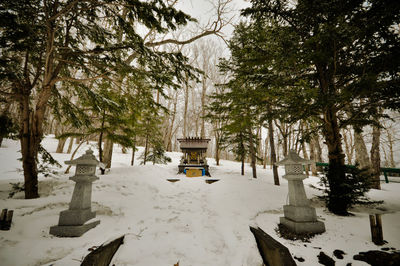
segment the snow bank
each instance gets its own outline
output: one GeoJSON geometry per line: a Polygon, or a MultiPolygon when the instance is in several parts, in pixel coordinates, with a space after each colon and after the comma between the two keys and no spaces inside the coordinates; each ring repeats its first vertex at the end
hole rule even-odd
{"type": "MultiPolygon", "coordinates": [[[[59,238],[49,235],[49,227],[58,223],[59,212],[68,208],[74,183],[68,179],[72,174],[64,175],[65,165],[59,170],[60,174],[46,178],[41,177],[39,186],[41,198],[32,200],[8,199],[9,183],[23,180],[23,174],[15,169],[20,167],[18,142],[6,140],[6,148],[0,148],[0,208],[15,209],[13,224],[10,231],[0,231],[0,260],[3,265],[78,265],[90,248],[124,235],[126,239],[112,260],[115,265],[172,265],[179,261],[181,265],[263,265],[248,225],[258,226],[290,249],[292,255],[306,259],[303,263],[297,262],[298,265],[318,265],[316,254],[322,251],[331,256],[334,249],[344,250],[347,254],[343,260],[337,261],[336,265],[345,265],[350,262],[354,265],[367,265],[353,260],[352,256],[360,251],[379,248],[370,241],[368,213],[372,209],[358,208],[351,217],[338,217],[327,212],[318,200],[312,200],[320,220],[325,222],[327,232],[311,239],[311,243],[280,239],[275,231],[280,217],[284,214],[282,207],[287,201],[287,182],[280,178],[281,186],[274,186],[271,169],[257,169],[259,178],[251,179],[251,169],[247,164],[245,176],[240,176],[240,163],[221,160],[221,166],[216,166],[213,160],[209,158],[211,177],[221,180],[212,184],[207,184],[204,177],[190,178],[176,174],[180,153],[169,153],[173,161],[167,165],[140,165],[137,157],[134,166],[130,166],[131,153],[123,154],[116,144],[113,156],[113,168],[105,175],[96,174],[101,178],[93,184],[92,206],[102,223],[79,238],[59,238]],[[168,183],[167,178],[179,178],[180,182],[168,183]]],[[[372,190],[369,195],[376,200],[385,200],[385,204],[380,207],[389,213],[382,215],[384,237],[389,243],[384,246],[400,248],[400,183],[382,184],[382,191],[372,190]]],[[[318,183],[318,177],[311,177],[305,180],[307,196],[311,198],[321,193],[309,186],[318,183]]],[[[54,138],[49,137],[44,140],[44,145],[50,152],[54,152],[57,144],[54,138]]],[[[51,153],[60,163],[70,159],[70,155],[51,153]]],[[[81,156],[89,145],[95,150],[95,144],[88,143],[75,157],[81,156]]]]}

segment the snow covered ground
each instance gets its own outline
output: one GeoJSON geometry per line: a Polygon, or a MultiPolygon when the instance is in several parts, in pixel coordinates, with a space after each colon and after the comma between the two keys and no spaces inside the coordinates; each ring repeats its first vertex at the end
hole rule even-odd
{"type": "MultiPolygon", "coordinates": [[[[169,153],[173,160],[169,165],[140,165],[137,159],[134,166],[130,166],[130,154],[123,154],[116,144],[113,156],[113,168],[105,175],[96,174],[101,178],[93,184],[92,206],[102,223],[79,238],[58,238],[49,234],[49,228],[57,224],[60,211],[67,209],[72,193],[74,182],[67,179],[73,174],[63,175],[66,166],[62,162],[71,158],[69,154],[52,154],[63,166],[59,175],[39,179],[40,199],[24,200],[21,192],[9,200],[10,183],[23,181],[20,162],[19,143],[6,139],[0,149],[0,209],[6,208],[15,210],[11,231],[0,231],[0,265],[79,265],[84,256],[89,253],[88,249],[125,234],[125,241],[111,261],[116,265],[173,265],[179,261],[180,265],[263,265],[254,238],[249,229],[250,225],[259,227],[289,248],[293,256],[305,258],[304,262],[295,261],[299,265],[318,265],[317,255],[322,251],[331,256],[334,249],[341,249],[347,253],[342,260],[335,259],[337,265],[367,265],[362,262],[352,260],[353,255],[361,251],[380,249],[371,242],[368,215],[371,209],[358,208],[353,211],[354,216],[340,217],[328,213],[320,202],[314,198],[319,192],[308,185],[318,183],[318,177],[311,177],[305,180],[307,194],[316,208],[319,219],[325,222],[327,232],[311,239],[311,244],[279,238],[275,230],[283,211],[282,207],[287,201],[287,181],[280,178],[281,186],[273,186],[272,170],[258,168],[258,179],[251,178],[250,166],[246,166],[246,176],[240,176],[240,163],[222,160],[221,166],[216,166],[213,160],[209,159],[211,177],[221,180],[208,185],[203,177],[191,178],[176,174],[180,153],[169,153]],[[167,178],[180,178],[180,182],[168,183],[167,178]]],[[[386,201],[381,207],[387,211],[382,217],[384,238],[389,243],[383,246],[400,249],[400,183],[382,184],[382,191],[372,190],[369,194],[372,199],[386,201]]],[[[49,135],[44,141],[44,146],[51,152],[55,152],[57,141],[49,135]]],[[[90,146],[96,151],[95,143],[81,148],[77,158],[90,146]]]]}

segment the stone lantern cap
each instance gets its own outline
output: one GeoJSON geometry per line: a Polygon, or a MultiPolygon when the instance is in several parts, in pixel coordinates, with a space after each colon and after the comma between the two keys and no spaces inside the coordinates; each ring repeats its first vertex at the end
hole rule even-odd
{"type": "Polygon", "coordinates": [[[89,148],[84,155],[76,159],[68,161],[65,161],[65,164],[70,165],[93,165],[95,166],[99,165],[99,162],[93,154],[93,151],[89,148]]]}
{"type": "Polygon", "coordinates": [[[313,162],[313,161],[302,158],[293,150],[290,150],[288,155],[284,159],[279,162],[275,163],[275,165],[300,165],[298,164],[305,165],[312,164],[313,162]]]}

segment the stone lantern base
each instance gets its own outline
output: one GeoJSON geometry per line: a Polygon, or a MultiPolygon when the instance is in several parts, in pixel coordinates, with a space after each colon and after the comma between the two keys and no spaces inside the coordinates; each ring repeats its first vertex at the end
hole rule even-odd
{"type": "Polygon", "coordinates": [[[93,222],[81,225],[60,225],[52,226],[50,229],[50,234],[61,237],[79,237],[89,230],[97,226],[101,222],[98,220],[93,222]]]}
{"type": "Polygon", "coordinates": [[[316,234],[325,232],[325,226],[323,222],[317,220],[315,208],[308,206],[298,206],[284,205],[284,213],[285,217],[280,217],[280,223],[286,227],[293,232],[299,234],[305,233],[316,234]]]}

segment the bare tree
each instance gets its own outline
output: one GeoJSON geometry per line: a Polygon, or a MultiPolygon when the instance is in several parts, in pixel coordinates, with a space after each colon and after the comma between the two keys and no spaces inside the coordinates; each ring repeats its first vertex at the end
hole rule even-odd
{"type": "Polygon", "coordinates": [[[353,141],[353,137],[352,132],[346,129],[343,129],[342,133],[343,135],[343,139],[345,144],[345,148],[347,160],[347,163],[351,165],[353,160],[354,146],[353,141]]]}
{"type": "Polygon", "coordinates": [[[358,163],[361,169],[362,168],[366,168],[370,169],[371,168],[371,164],[366,145],[362,134],[359,130],[355,130],[354,133],[354,137],[355,157],[356,163],[358,163]]]}

